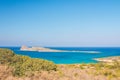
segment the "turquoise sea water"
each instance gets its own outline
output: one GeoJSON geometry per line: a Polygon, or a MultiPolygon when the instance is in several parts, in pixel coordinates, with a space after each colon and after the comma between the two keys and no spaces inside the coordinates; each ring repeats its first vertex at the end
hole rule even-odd
{"type": "Polygon", "coordinates": [[[5,47],[11,49],[17,54],[24,55],[25,55],[29,56],[33,58],[40,58],[52,61],[57,64],[69,64],[84,63],[94,63],[98,62],[93,59],[96,58],[106,57],[115,56],[120,56],[120,47],[112,47],[114,48],[110,47],[112,48],[103,47],[105,48],[101,47],[103,48],[97,47],[51,47],[49,48],[60,50],[68,50],[73,51],[71,50],[84,51],[88,51],[88,52],[44,52],[30,51],[20,51],[20,47],[5,47]],[[96,51],[100,53],[89,53],[89,52],[90,51],[96,51]]]}

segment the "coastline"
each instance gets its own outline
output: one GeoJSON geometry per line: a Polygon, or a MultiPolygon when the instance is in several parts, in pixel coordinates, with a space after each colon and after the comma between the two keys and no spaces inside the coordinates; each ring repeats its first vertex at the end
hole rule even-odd
{"type": "Polygon", "coordinates": [[[120,56],[112,56],[110,57],[105,57],[99,58],[95,58],[93,59],[100,62],[104,62],[111,63],[116,61],[120,62],[120,56]]]}

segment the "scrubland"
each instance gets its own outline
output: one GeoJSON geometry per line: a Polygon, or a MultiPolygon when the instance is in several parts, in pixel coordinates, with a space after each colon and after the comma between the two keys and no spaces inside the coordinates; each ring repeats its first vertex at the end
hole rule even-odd
{"type": "Polygon", "coordinates": [[[8,49],[0,49],[0,80],[120,80],[120,62],[116,61],[115,61],[111,63],[105,63],[101,62],[94,64],[61,64],[58,65],[50,61],[45,60],[41,59],[34,58],[34,59],[27,56],[18,55],[16,54],[12,51],[8,49]]]}

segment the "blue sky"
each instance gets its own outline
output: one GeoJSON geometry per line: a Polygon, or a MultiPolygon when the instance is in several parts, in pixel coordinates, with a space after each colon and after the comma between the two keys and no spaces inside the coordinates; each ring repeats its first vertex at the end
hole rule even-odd
{"type": "Polygon", "coordinates": [[[0,46],[19,46],[23,45],[36,46],[69,46],[67,47],[74,46],[79,46],[88,47],[90,46],[95,47],[93,46],[103,47],[107,46],[108,47],[120,47],[120,0],[0,0],[0,46]]]}

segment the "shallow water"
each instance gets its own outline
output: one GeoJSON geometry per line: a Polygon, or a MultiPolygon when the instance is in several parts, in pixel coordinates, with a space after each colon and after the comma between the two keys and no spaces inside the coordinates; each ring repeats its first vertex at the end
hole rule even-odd
{"type": "Polygon", "coordinates": [[[29,56],[33,58],[40,58],[52,61],[57,64],[69,64],[84,63],[94,63],[98,62],[92,59],[97,58],[105,57],[116,56],[120,56],[120,48],[118,47],[109,48],[105,47],[104,48],[102,47],[103,48],[97,47],[51,47],[49,48],[60,50],[64,50],[77,51],[81,51],[79,52],[45,52],[29,51],[20,51],[20,47],[4,47],[7,48],[12,49],[16,54],[25,55],[29,56]],[[91,51],[100,52],[98,53],[91,53],[91,51]]]}

